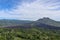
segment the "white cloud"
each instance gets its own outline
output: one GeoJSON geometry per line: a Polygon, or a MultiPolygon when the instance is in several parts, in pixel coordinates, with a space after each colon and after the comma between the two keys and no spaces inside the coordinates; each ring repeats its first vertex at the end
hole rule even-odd
{"type": "MultiPolygon", "coordinates": [[[[8,11],[6,12],[7,14],[4,15],[5,17],[10,17],[11,18],[13,17],[13,18],[17,18],[18,19],[36,20],[43,17],[50,17],[51,19],[59,20],[57,18],[60,17],[60,10],[59,11],[55,11],[54,10],[53,11],[48,9],[55,9],[57,6],[55,7],[54,6],[52,7],[50,3],[48,6],[46,4],[43,3],[43,1],[39,1],[39,0],[37,0],[31,3],[26,3],[26,2],[24,2],[20,5],[17,8],[12,10],[12,11],[8,11]],[[10,14],[12,14],[11,16],[10,14]],[[7,15],[7,16],[5,16],[5,15],[7,15]],[[50,5],[50,6],[49,5],[50,5]],[[8,14],[9,13],[9,14],[8,14]]],[[[49,0],[46,0],[49,1],[49,0]]],[[[3,15],[1,14],[1,15],[3,15]]],[[[55,4],[54,5],[55,5],[55,4]]]]}

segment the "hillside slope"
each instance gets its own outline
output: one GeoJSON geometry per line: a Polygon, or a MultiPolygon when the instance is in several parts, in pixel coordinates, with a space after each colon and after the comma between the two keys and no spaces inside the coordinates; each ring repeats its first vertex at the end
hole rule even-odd
{"type": "Polygon", "coordinates": [[[40,23],[53,26],[60,27],[60,22],[58,21],[53,20],[49,18],[45,18],[45,17],[41,19],[39,19],[35,22],[38,23],[40,23]]]}

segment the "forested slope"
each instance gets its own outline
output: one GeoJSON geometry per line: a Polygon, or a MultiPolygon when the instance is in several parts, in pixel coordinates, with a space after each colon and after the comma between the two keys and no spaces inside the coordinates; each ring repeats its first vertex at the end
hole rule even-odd
{"type": "Polygon", "coordinates": [[[33,28],[35,27],[27,29],[25,28],[26,29],[22,28],[0,28],[0,40],[60,40],[60,30],[51,30],[43,28],[35,28],[37,27],[33,28]]]}

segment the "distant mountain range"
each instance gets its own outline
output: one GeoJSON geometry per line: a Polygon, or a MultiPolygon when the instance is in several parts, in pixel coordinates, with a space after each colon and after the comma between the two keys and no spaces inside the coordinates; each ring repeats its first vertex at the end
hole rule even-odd
{"type": "Polygon", "coordinates": [[[44,17],[44,18],[39,19],[35,21],[22,20],[10,20],[4,19],[0,20],[0,27],[14,27],[12,28],[17,27],[15,28],[19,27],[23,27],[21,28],[25,27],[23,28],[32,27],[42,27],[52,29],[60,29],[60,22],[58,21],[53,20],[49,18],[44,17]]]}
{"type": "Polygon", "coordinates": [[[19,26],[19,25],[31,23],[33,21],[23,20],[13,20],[5,19],[1,19],[0,22],[0,27],[4,27],[11,26],[19,26]]]}

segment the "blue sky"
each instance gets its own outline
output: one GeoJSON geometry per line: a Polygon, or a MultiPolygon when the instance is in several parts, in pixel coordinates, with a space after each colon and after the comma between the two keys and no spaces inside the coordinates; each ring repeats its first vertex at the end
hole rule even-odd
{"type": "Polygon", "coordinates": [[[12,19],[25,20],[36,20],[43,17],[48,17],[55,20],[59,21],[60,19],[60,0],[0,0],[0,19],[12,19]]]}

